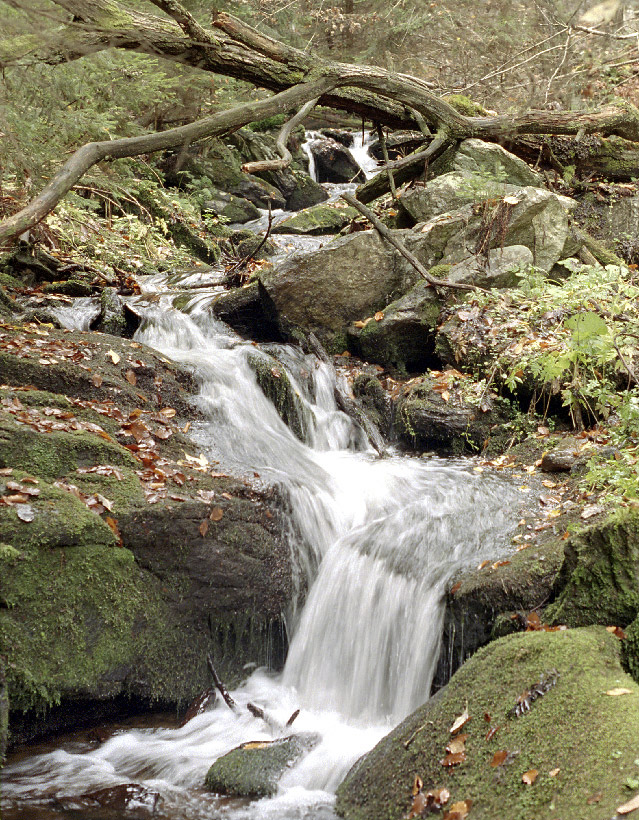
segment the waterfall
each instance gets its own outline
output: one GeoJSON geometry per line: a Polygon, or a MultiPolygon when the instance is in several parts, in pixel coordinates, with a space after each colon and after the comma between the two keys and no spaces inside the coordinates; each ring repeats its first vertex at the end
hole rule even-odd
{"type": "MultiPolygon", "coordinates": [[[[213,796],[201,792],[202,779],[213,760],[243,741],[270,737],[267,728],[244,712],[238,717],[220,703],[179,729],[133,730],[118,733],[97,749],[63,748],[13,763],[4,771],[3,801],[10,817],[11,806],[38,806],[63,796],[133,781],[160,792],[164,807],[153,816],[173,820],[273,818],[331,817],[332,793],[352,763],[395,724],[427,698],[439,650],[446,584],[454,570],[502,553],[517,519],[517,490],[500,477],[475,471],[471,462],[392,454],[380,459],[369,448],[360,428],[336,408],[331,371],[315,358],[287,345],[268,345],[263,352],[211,317],[201,296],[193,301],[189,315],[173,309],[169,296],[147,306],[137,338],[192,371],[200,387],[195,400],[203,419],[193,423],[192,433],[205,454],[240,474],[255,471],[289,497],[293,529],[301,537],[290,546],[310,591],[302,608],[287,613],[291,649],[282,675],[259,670],[233,695],[240,705],[257,701],[284,723],[294,709],[302,707],[295,729],[321,732],[323,742],[283,778],[278,796],[247,807],[237,804],[222,810],[213,796]],[[293,436],[258,386],[250,359],[269,353],[285,367],[301,400],[307,433],[305,443],[293,436]]],[[[158,291],[157,280],[146,283],[150,292],[158,291]]]]}

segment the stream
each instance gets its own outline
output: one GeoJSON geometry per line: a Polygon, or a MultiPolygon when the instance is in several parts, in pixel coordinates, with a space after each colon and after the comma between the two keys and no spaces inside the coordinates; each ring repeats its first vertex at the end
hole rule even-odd
{"type": "MultiPolygon", "coordinates": [[[[159,725],[115,726],[107,741],[99,743],[80,734],[15,755],[3,771],[2,809],[4,820],[107,820],[154,817],[163,820],[330,820],[335,790],[352,764],[403,718],[428,698],[440,648],[446,586],[454,572],[506,553],[519,516],[522,493],[503,476],[476,469],[472,459],[444,459],[390,452],[381,459],[369,446],[363,431],[335,406],[333,374],[321,361],[289,345],[254,345],[211,317],[209,306],[217,290],[197,290],[179,311],[172,306],[180,286],[194,279],[164,274],[140,280],[142,295],[134,298],[145,319],[135,338],[192,371],[200,388],[194,400],[204,419],[194,423],[190,431],[204,455],[240,475],[258,472],[265,483],[277,485],[290,502],[291,544],[300,590],[310,589],[285,615],[290,646],[283,671],[255,670],[232,696],[241,707],[252,700],[283,723],[300,707],[294,730],[321,733],[321,743],[282,777],[277,795],[257,801],[216,797],[203,789],[205,773],[216,758],[243,742],[271,738],[268,727],[243,709],[237,716],[221,700],[179,729],[166,717],[159,725]],[[258,386],[250,361],[255,356],[273,355],[286,370],[302,399],[306,440],[302,443],[285,425],[258,386]],[[123,784],[137,784],[138,790],[126,813],[97,807],[83,795],[123,784]]],[[[69,326],[81,326],[93,305],[78,300],[76,315],[69,307],[63,321],[69,326]]],[[[306,247],[303,238],[294,239],[295,248],[306,247]]]]}

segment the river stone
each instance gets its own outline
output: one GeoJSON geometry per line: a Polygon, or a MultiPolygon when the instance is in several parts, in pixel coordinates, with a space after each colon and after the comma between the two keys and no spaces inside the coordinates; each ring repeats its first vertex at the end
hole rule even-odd
{"type": "Polygon", "coordinates": [[[205,785],[210,791],[226,795],[250,797],[261,797],[273,795],[277,790],[279,780],[286,770],[291,767],[316,746],[321,740],[320,734],[306,732],[293,735],[273,741],[256,741],[243,744],[217,759],[206,774],[205,785]]]}
{"type": "Polygon", "coordinates": [[[365,174],[353,157],[349,149],[332,139],[313,140],[309,147],[315,162],[317,181],[335,183],[365,182],[365,174]]]}
{"type": "Polygon", "coordinates": [[[481,406],[463,398],[464,380],[460,377],[461,391],[451,386],[447,400],[441,390],[435,390],[434,380],[428,375],[411,381],[397,400],[395,416],[395,429],[400,438],[405,442],[421,449],[436,449],[440,452],[460,453],[485,448],[491,436],[498,434],[500,427],[508,422],[506,414],[501,412],[499,399],[491,390],[482,395],[481,406]]]}
{"type": "Polygon", "coordinates": [[[100,294],[100,313],[94,327],[97,331],[127,338],[132,338],[141,321],[140,316],[125,302],[121,298],[115,288],[105,287],[100,294]]]}
{"type": "Polygon", "coordinates": [[[455,152],[447,152],[442,161],[434,160],[431,169],[432,173],[437,174],[453,171],[471,172],[493,180],[518,186],[526,186],[539,187],[544,184],[541,177],[530,168],[522,159],[507,151],[498,144],[486,142],[475,138],[469,138],[461,142],[455,152]]]}
{"type": "Polygon", "coordinates": [[[535,632],[507,636],[478,651],[434,698],[416,711],[354,765],[337,791],[336,812],[347,820],[401,820],[409,815],[414,777],[419,774],[426,790],[443,787],[450,791],[449,804],[472,799],[471,817],[505,820],[554,820],[558,818],[609,818],[637,792],[628,780],[637,777],[639,752],[639,686],[623,670],[620,663],[621,642],[601,626],[553,633],[535,632]],[[442,765],[454,722],[467,708],[470,719],[463,728],[466,739],[466,759],[456,766],[442,765]],[[530,704],[530,710],[519,717],[510,717],[521,696],[541,680],[544,693],[530,704]],[[533,786],[522,782],[523,774],[534,770],[539,774],[533,786]],[[508,754],[503,764],[492,766],[494,754],[504,749],[508,754]],[[605,693],[622,687],[629,693],[615,698],[605,693]],[[488,730],[499,729],[494,740],[488,730]]]}
{"type": "Polygon", "coordinates": [[[210,312],[214,317],[226,323],[238,333],[243,336],[259,342],[266,341],[283,341],[277,322],[271,311],[266,309],[256,280],[247,285],[222,292],[211,305],[210,312]]]}
{"type": "Polygon", "coordinates": [[[352,207],[342,207],[338,205],[323,205],[319,204],[301,211],[278,224],[272,229],[272,234],[292,234],[313,235],[336,234],[358,216],[358,212],[352,207]]]}
{"type": "Polygon", "coordinates": [[[249,364],[255,374],[259,387],[272,403],[281,419],[301,441],[306,441],[308,432],[307,416],[299,394],[290,379],[284,367],[273,357],[264,353],[260,354],[256,353],[249,360],[249,364]]]}
{"type": "Polygon", "coordinates": [[[241,198],[233,195],[218,191],[213,193],[213,198],[206,200],[202,206],[202,210],[224,218],[229,222],[234,223],[244,223],[259,218],[260,212],[256,206],[246,198],[241,198]]]}
{"type": "Polygon", "coordinates": [[[542,457],[541,468],[544,472],[556,472],[569,471],[575,465],[582,454],[581,445],[584,443],[572,437],[567,439],[563,439],[559,445],[545,452],[542,457]]]}
{"type": "MultiPolygon", "coordinates": [[[[295,337],[296,333],[313,331],[322,342],[335,352],[342,352],[347,344],[346,333],[352,322],[372,316],[408,290],[417,281],[419,274],[398,253],[373,231],[361,231],[335,240],[313,253],[302,255],[293,255],[275,264],[272,268],[261,270],[258,275],[266,312],[276,318],[283,335],[295,337]]],[[[428,237],[399,230],[398,234],[428,268],[437,258],[428,237]]]]}
{"type": "Polygon", "coordinates": [[[571,536],[565,544],[563,564],[556,585],[556,599],[547,609],[545,615],[548,622],[579,626],[597,623],[624,627],[634,620],[639,612],[639,513],[632,508],[614,513],[600,523],[596,523],[571,536]]]}
{"type": "Polygon", "coordinates": [[[403,373],[421,371],[434,363],[434,340],[441,303],[434,289],[421,279],[408,293],[384,308],[381,320],[372,319],[362,328],[358,328],[353,325],[348,329],[349,345],[359,356],[367,361],[375,362],[403,373]]]}

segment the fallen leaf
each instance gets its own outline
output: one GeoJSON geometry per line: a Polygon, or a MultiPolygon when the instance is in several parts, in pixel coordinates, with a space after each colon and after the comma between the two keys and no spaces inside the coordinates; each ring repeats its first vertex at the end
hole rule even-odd
{"type": "Polygon", "coordinates": [[[554,777],[560,772],[560,768],[555,768],[549,771],[549,775],[550,777],[554,777]]]}
{"type": "Polygon", "coordinates": [[[461,588],[462,584],[460,580],[459,582],[455,583],[451,589],[450,588],[450,593],[451,595],[455,595],[457,591],[461,588]]]}
{"type": "Polygon", "coordinates": [[[505,750],[500,750],[494,754],[490,764],[493,769],[503,764],[507,757],[509,753],[505,750]]]}
{"type": "Polygon", "coordinates": [[[487,733],[484,740],[488,741],[492,740],[500,727],[499,726],[495,726],[490,729],[487,733]]]}
{"type": "Polygon", "coordinates": [[[589,796],[586,801],[588,805],[592,805],[598,803],[601,799],[603,795],[604,794],[600,791],[589,796]]]}
{"type": "Polygon", "coordinates": [[[468,734],[460,734],[452,739],[446,746],[446,750],[448,753],[453,755],[458,754],[465,752],[465,743],[468,737],[468,734]]]}
{"type": "Polygon", "coordinates": [[[121,534],[118,527],[117,520],[110,516],[106,516],[104,520],[112,531],[120,543],[122,542],[121,534]]]}
{"type": "Polygon", "coordinates": [[[639,809],[639,794],[637,794],[628,802],[617,808],[616,810],[618,814],[628,814],[638,809],[639,809]]]}
{"type": "Polygon", "coordinates": [[[485,560],[476,568],[479,570],[483,569],[484,568],[490,564],[490,562],[489,560],[485,560]]]}
{"type": "Polygon", "coordinates": [[[463,801],[459,801],[451,805],[450,808],[443,817],[443,820],[465,820],[469,813],[473,803],[473,801],[469,799],[463,801]]]}
{"type": "Polygon", "coordinates": [[[381,322],[384,318],[384,313],[381,311],[379,311],[374,314],[374,318],[376,322],[381,322]]]}
{"type": "Polygon", "coordinates": [[[415,775],[413,784],[412,791],[413,796],[417,794],[423,787],[423,781],[419,775],[415,775]]]}
{"type": "Polygon", "coordinates": [[[212,521],[217,522],[221,520],[224,514],[223,510],[219,507],[215,507],[210,513],[209,518],[212,521]]]}
{"type": "Polygon", "coordinates": [[[613,634],[617,637],[622,640],[626,638],[626,634],[622,628],[617,626],[609,626],[605,628],[609,632],[613,634]]]}
{"type": "Polygon", "coordinates": [[[441,397],[444,402],[448,402],[450,397],[450,394],[448,390],[444,390],[440,393],[441,397]]]}
{"type": "Polygon", "coordinates": [[[447,767],[452,767],[460,764],[466,760],[466,756],[465,752],[460,752],[453,754],[446,754],[444,758],[440,762],[442,766],[447,767]]]}
{"type": "Polygon", "coordinates": [[[606,695],[611,696],[620,696],[628,694],[632,694],[632,691],[626,688],[621,687],[617,687],[612,689],[605,692],[606,695]]]}
{"type": "Polygon", "coordinates": [[[160,414],[167,418],[173,418],[176,414],[176,410],[173,408],[169,407],[165,407],[160,410],[160,414]]]}
{"type": "Polygon", "coordinates": [[[130,369],[126,371],[125,376],[126,381],[133,386],[135,386],[137,382],[137,379],[134,371],[130,369]]]}
{"type": "Polygon", "coordinates": [[[463,713],[456,718],[454,722],[449,731],[453,735],[460,731],[463,726],[470,720],[470,718],[467,707],[466,708],[463,713]]]}
{"type": "Polygon", "coordinates": [[[199,528],[200,536],[205,537],[206,535],[209,527],[209,523],[207,519],[205,519],[200,523],[199,528]]]}
{"type": "Polygon", "coordinates": [[[120,356],[114,351],[111,348],[107,353],[106,355],[111,358],[113,364],[117,364],[120,360],[120,356]]]}
{"type": "Polygon", "coordinates": [[[539,774],[538,770],[532,769],[522,774],[522,782],[527,785],[532,785],[536,780],[539,774]]]}
{"type": "Polygon", "coordinates": [[[35,512],[33,508],[30,504],[20,503],[15,505],[16,512],[19,519],[24,522],[29,523],[33,521],[35,517],[35,512]]]}
{"type": "Polygon", "coordinates": [[[496,569],[502,566],[507,565],[511,563],[509,560],[501,560],[503,561],[498,561],[492,564],[492,569],[496,569]]]}
{"type": "Polygon", "coordinates": [[[97,388],[101,387],[103,380],[101,376],[99,374],[95,373],[91,378],[93,385],[97,388]]]}

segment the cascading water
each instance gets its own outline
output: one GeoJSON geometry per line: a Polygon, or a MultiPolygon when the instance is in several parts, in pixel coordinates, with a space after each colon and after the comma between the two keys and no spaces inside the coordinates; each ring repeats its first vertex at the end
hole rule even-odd
{"type": "MultiPolygon", "coordinates": [[[[304,584],[311,588],[301,611],[287,613],[290,648],[284,671],[280,675],[258,669],[233,696],[241,707],[250,701],[261,705],[283,724],[297,707],[302,707],[294,729],[321,733],[322,742],[282,778],[277,796],[255,802],[220,800],[202,789],[205,773],[215,759],[243,741],[270,738],[267,727],[242,708],[237,716],[220,702],[181,728],[121,730],[97,748],[74,741],[42,754],[14,761],[3,771],[3,815],[9,820],[57,820],[73,809],[82,809],[82,818],[113,818],[103,812],[92,815],[78,795],[132,781],[160,796],[152,816],[164,820],[332,819],[332,794],[352,763],[402,718],[427,698],[438,655],[446,585],[454,570],[503,553],[518,517],[517,490],[498,476],[475,471],[471,462],[389,455],[378,459],[358,426],[335,406],[333,373],[317,359],[288,346],[265,346],[286,370],[301,398],[307,441],[301,442],[285,425],[258,386],[251,360],[267,353],[242,340],[208,313],[209,296],[200,291],[180,313],[172,307],[173,296],[160,296],[167,277],[155,277],[143,286],[153,298],[136,306],[146,316],[137,338],[193,371],[201,387],[195,400],[205,420],[193,424],[192,432],[204,452],[238,474],[256,471],[288,496],[296,542],[291,544],[304,584]]],[[[141,804],[139,817],[151,816],[141,804]]]]}

